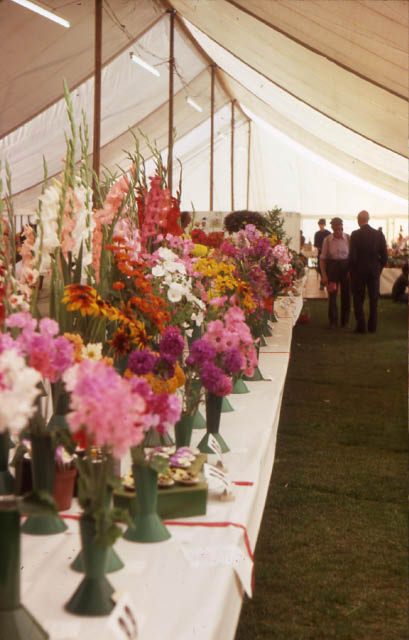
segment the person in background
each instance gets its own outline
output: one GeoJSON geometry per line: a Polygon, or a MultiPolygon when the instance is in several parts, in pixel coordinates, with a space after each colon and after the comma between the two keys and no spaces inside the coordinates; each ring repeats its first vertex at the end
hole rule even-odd
{"type": "Polygon", "coordinates": [[[365,292],[368,288],[369,306],[368,331],[372,333],[376,332],[377,324],[377,308],[380,284],[380,276],[382,269],[386,266],[388,257],[385,237],[382,232],[373,228],[368,224],[369,218],[368,211],[362,210],[357,217],[359,229],[352,232],[350,243],[350,269],[353,299],[356,322],[355,333],[366,333],[366,328],[364,308],[365,292]]]}
{"type": "Polygon", "coordinates": [[[396,302],[401,302],[408,303],[408,276],[409,266],[406,262],[402,267],[402,272],[395,281],[392,288],[392,299],[396,302]]]}
{"type": "Polygon", "coordinates": [[[322,218],[318,220],[319,231],[316,232],[314,236],[314,246],[318,249],[317,264],[317,270],[320,276],[320,289],[322,290],[324,289],[324,285],[322,281],[321,267],[320,264],[321,252],[323,243],[326,236],[330,235],[330,231],[326,229],[326,219],[322,218]]]}
{"type": "Polygon", "coordinates": [[[302,230],[300,230],[300,251],[301,251],[305,244],[305,238],[303,234],[302,230]]]}
{"type": "Polygon", "coordinates": [[[331,330],[337,328],[338,324],[338,313],[337,302],[338,286],[340,286],[341,298],[341,327],[347,327],[349,319],[351,303],[350,298],[349,257],[349,236],[343,232],[343,222],[340,218],[336,217],[331,220],[331,226],[334,232],[325,237],[322,247],[320,263],[323,284],[327,286],[328,294],[328,316],[331,330]]]}

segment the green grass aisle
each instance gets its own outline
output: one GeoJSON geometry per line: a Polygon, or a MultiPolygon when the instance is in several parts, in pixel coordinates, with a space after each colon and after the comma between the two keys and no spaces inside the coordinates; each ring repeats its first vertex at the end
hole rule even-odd
{"type": "Polygon", "coordinates": [[[327,330],[327,301],[310,301],[311,319],[309,324],[296,327],[293,335],[292,352],[282,406],[275,463],[255,556],[256,588],[254,598],[245,600],[235,640],[376,640],[402,640],[407,638],[407,382],[407,308],[382,298],[379,307],[379,329],[377,334],[360,335],[344,330],[327,330]]]}

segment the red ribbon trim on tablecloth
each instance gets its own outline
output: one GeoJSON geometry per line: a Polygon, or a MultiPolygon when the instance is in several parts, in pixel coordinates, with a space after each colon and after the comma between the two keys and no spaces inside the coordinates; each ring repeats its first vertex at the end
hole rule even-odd
{"type": "Polygon", "coordinates": [[[254,484],[253,482],[245,481],[232,481],[232,483],[238,486],[254,486],[254,484]]]}
{"type": "Polygon", "coordinates": [[[273,351],[275,352],[264,351],[260,351],[261,356],[263,354],[285,354],[289,355],[290,352],[279,352],[273,351]]]}
{"type": "MultiPolygon", "coordinates": [[[[253,564],[252,573],[252,590],[254,591],[255,582],[254,569],[254,556],[251,547],[246,527],[241,524],[228,521],[214,522],[197,522],[175,521],[164,520],[163,523],[167,526],[181,526],[196,527],[219,528],[226,528],[230,526],[237,528],[242,529],[246,548],[249,557],[253,564]]],[[[64,514],[60,514],[63,519],[79,520],[80,516],[78,515],[64,514]]]]}
{"type": "MultiPolygon", "coordinates": [[[[211,528],[225,528],[231,526],[242,529],[244,533],[244,538],[247,551],[250,558],[254,563],[254,557],[248,536],[247,530],[245,526],[241,524],[227,521],[217,522],[197,522],[175,521],[165,521],[164,519],[163,523],[168,526],[185,526],[192,527],[199,526],[211,528]]],[[[70,514],[60,514],[61,518],[75,520],[79,520],[80,515],[70,514]]]]}

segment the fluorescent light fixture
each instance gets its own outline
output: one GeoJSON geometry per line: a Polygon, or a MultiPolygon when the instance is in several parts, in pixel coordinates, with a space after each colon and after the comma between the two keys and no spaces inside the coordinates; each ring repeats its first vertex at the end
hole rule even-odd
{"type": "Polygon", "coordinates": [[[186,100],[186,102],[196,110],[199,112],[201,112],[203,111],[202,107],[195,102],[191,97],[187,97],[186,100]]]}
{"type": "Polygon", "coordinates": [[[159,77],[160,76],[160,72],[155,68],[137,56],[134,52],[130,52],[130,56],[131,60],[145,69],[154,75],[159,77]]]}
{"type": "Polygon", "coordinates": [[[65,19],[35,3],[28,0],[11,0],[19,5],[36,13],[66,28],[70,28],[70,23],[65,19]]]}

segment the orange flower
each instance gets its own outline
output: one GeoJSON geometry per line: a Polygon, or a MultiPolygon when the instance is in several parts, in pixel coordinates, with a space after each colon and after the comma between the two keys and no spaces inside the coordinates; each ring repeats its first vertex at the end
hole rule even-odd
{"type": "Polygon", "coordinates": [[[124,283],[118,281],[114,283],[113,282],[112,288],[115,290],[121,290],[125,288],[125,287],[124,283]]]}
{"type": "Polygon", "coordinates": [[[75,284],[73,285],[69,285],[65,287],[65,293],[62,301],[67,305],[67,309],[71,311],[80,310],[82,316],[89,315],[93,315],[97,312],[98,314],[98,308],[96,305],[96,290],[87,285],[79,285],[75,284]]]}

